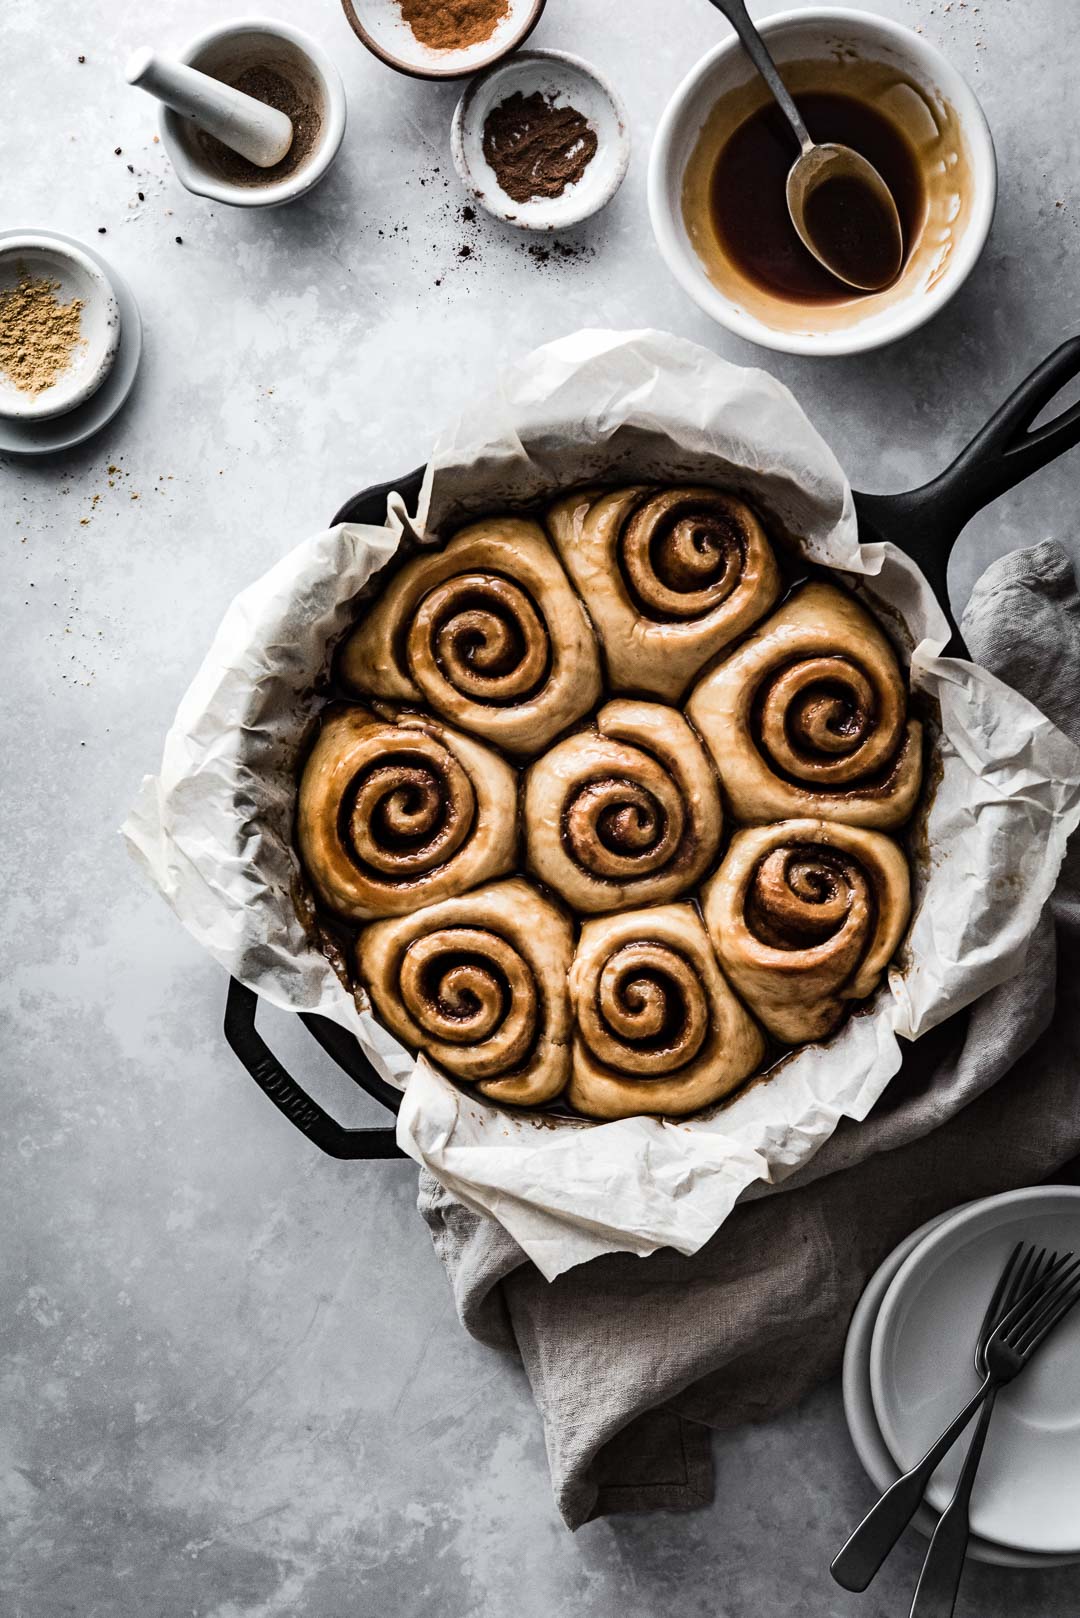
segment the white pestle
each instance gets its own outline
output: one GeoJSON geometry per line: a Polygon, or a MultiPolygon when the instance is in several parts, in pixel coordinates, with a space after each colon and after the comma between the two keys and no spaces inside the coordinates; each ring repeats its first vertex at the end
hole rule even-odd
{"type": "Polygon", "coordinates": [[[189,66],[142,47],[130,56],[125,71],[127,82],[141,88],[199,126],[234,151],[263,169],[273,166],[285,156],[293,141],[293,124],[286,114],[189,66]]]}

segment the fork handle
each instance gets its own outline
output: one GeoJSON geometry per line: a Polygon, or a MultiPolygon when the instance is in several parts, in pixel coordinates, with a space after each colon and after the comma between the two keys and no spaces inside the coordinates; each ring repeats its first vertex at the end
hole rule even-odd
{"type": "Polygon", "coordinates": [[[910,1618],[952,1618],[963,1569],[970,1532],[969,1511],[971,1494],[998,1391],[996,1387],[988,1393],[959,1478],[951,1500],[939,1519],[930,1543],[913,1600],[910,1618]]]}
{"type": "Polygon", "coordinates": [[[963,1431],[974,1413],[989,1395],[992,1385],[988,1379],[916,1466],[897,1480],[881,1497],[852,1534],[832,1563],[830,1570],[834,1580],[844,1588],[856,1592],[866,1589],[913,1516],[938,1465],[963,1431]]]}

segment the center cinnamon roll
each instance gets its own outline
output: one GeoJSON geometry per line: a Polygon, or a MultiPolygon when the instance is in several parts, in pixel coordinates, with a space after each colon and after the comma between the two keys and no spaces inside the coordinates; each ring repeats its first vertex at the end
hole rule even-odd
{"type": "Polygon", "coordinates": [[[516,858],[516,781],[512,769],[488,748],[432,720],[407,715],[397,722],[383,721],[358,706],[328,713],[300,778],[297,833],[301,857],[319,897],[338,914],[354,920],[400,913],[508,871],[516,858]]]}
{"type": "Polygon", "coordinates": [[[637,487],[608,492],[587,490],[562,498],[548,511],[548,527],[566,567],[585,600],[603,642],[612,688],[643,691],[674,702],[706,661],[753,625],[777,599],[781,581],[773,553],[758,518],[742,500],[711,488],[690,486],[663,490],[637,487]]]}
{"type": "Polygon", "coordinates": [[[443,549],[417,556],[402,567],[347,641],[341,657],[341,675],[354,690],[405,703],[427,702],[443,717],[517,754],[533,754],[595,704],[601,688],[598,648],[586,614],[537,523],[509,517],[475,523],[460,531],[443,549]]]}
{"type": "Polygon", "coordinates": [[[421,909],[416,914],[374,924],[362,932],[357,948],[358,975],[383,1023],[413,1051],[423,1051],[447,1071],[474,1085],[485,1095],[508,1103],[537,1105],[556,1096],[565,1086],[570,1066],[567,974],[572,954],[572,928],[560,911],[527,883],[515,878],[421,909]]]}
{"type": "Polygon", "coordinates": [[[684,1116],[720,1098],[747,1077],[761,1059],[765,1045],[759,1030],[724,982],[700,918],[690,905],[667,905],[589,920],[583,925],[570,976],[570,993],[577,1022],[568,1099],[581,1111],[593,1117],[620,1118],[647,1112],[684,1116]]]}
{"type": "Polygon", "coordinates": [[[693,885],[711,864],[719,844],[722,816],[716,777],[692,729],[677,711],[653,703],[619,700],[606,704],[596,716],[595,727],[564,739],[529,769],[525,784],[525,820],[528,864],[536,874],[578,910],[591,913],[673,898],[693,885]]]}

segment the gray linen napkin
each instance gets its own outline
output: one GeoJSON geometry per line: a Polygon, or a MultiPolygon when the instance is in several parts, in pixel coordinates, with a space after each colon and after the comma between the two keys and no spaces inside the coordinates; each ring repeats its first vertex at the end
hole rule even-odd
{"type": "MultiPolygon", "coordinates": [[[[1073,847],[1020,974],[911,1048],[908,1062],[864,1123],[845,1122],[807,1167],[778,1187],[756,1187],[707,1246],[690,1259],[665,1250],[648,1257],[604,1256],[547,1283],[499,1225],[458,1205],[426,1172],[420,1178],[419,1206],[446,1267],[462,1323],[478,1340],[519,1354],[543,1421],[556,1502],[569,1528],[609,1512],[692,1507],[712,1498],[710,1429],[770,1416],[838,1369],[850,1314],[871,1271],[911,1228],[965,1200],[1046,1179],[1080,1151],[1080,1010],[1075,991],[1080,955],[1080,851],[1073,847]]],[[[963,621],[972,656],[1034,702],[1064,731],[1080,743],[1080,599],[1069,560],[1049,541],[996,562],[977,584],[963,621]]]]}

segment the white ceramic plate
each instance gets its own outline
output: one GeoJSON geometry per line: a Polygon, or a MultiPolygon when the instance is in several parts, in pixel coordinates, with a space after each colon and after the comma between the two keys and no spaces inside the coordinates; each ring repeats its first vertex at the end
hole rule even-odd
{"type": "MultiPolygon", "coordinates": [[[[932,1232],[901,1264],[882,1301],[872,1336],[870,1371],[874,1410],[891,1455],[902,1471],[911,1468],[979,1385],[972,1359],[974,1342],[987,1300],[1013,1245],[1020,1240],[1080,1252],[1080,1187],[1027,1188],[974,1204],[932,1232]]],[[[1080,1553],[1080,1311],[1074,1311],[1040,1350],[1032,1364],[999,1396],[971,1502],[972,1531],[1001,1545],[1055,1555],[1080,1553]]],[[[927,1492],[927,1500],[940,1513],[950,1499],[965,1452],[961,1442],[942,1463],[927,1492]]]]}
{"type": "MultiPolygon", "coordinates": [[[[926,1223],[898,1245],[871,1277],[855,1309],[846,1339],[842,1381],[845,1415],[856,1454],[878,1492],[885,1492],[901,1475],[881,1433],[874,1410],[870,1377],[871,1338],[881,1302],[900,1265],[928,1234],[955,1217],[960,1210],[953,1210],[926,1223]]],[[[1010,1549],[972,1535],[966,1552],[971,1559],[988,1564],[1019,1569],[1036,1569],[1075,1564],[1077,1556],[1053,1556],[1010,1549]]],[[[927,1539],[933,1534],[939,1514],[923,1503],[912,1520],[912,1526],[927,1539]]]]}
{"type": "Polygon", "coordinates": [[[468,86],[455,111],[451,134],[452,156],[461,181],[479,204],[501,221],[526,229],[553,231],[577,224],[607,204],[619,189],[627,171],[630,149],[627,117],[620,98],[606,78],[578,57],[555,51],[521,51],[468,86]],[[538,91],[559,106],[573,105],[585,118],[597,135],[597,150],[578,181],[555,197],[517,202],[502,189],[483,152],[483,128],[492,109],[517,92],[526,97],[538,91]]]}
{"type": "MultiPolygon", "coordinates": [[[[104,381],[84,402],[63,414],[41,419],[13,419],[0,416],[0,451],[29,455],[46,455],[70,449],[96,433],[114,417],[130,393],[138,367],[142,340],[140,315],[134,298],[124,279],[91,247],[59,233],[35,232],[40,239],[50,238],[61,244],[77,247],[108,276],[120,310],[120,342],[115,358],[104,381]]],[[[27,234],[21,231],[0,231],[0,249],[8,241],[27,234]]]]}

